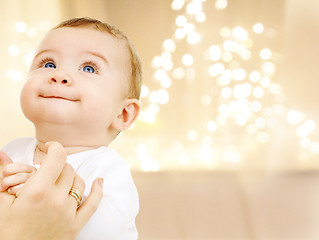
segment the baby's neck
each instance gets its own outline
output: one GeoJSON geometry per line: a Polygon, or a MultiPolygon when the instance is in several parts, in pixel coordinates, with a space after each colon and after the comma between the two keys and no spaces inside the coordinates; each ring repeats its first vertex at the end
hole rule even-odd
{"type": "MultiPolygon", "coordinates": [[[[38,141],[37,146],[35,150],[34,158],[33,160],[34,164],[40,164],[46,155],[46,151],[45,144],[44,142],[38,141]]],[[[101,146],[64,146],[64,148],[66,151],[67,155],[68,155],[84,151],[95,149],[101,146]]]]}

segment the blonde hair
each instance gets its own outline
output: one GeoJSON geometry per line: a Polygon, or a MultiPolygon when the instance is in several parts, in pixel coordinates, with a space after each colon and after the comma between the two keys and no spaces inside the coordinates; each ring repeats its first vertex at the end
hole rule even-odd
{"type": "Polygon", "coordinates": [[[65,27],[85,27],[92,28],[99,31],[108,33],[117,38],[126,40],[125,41],[130,54],[130,77],[131,75],[130,81],[128,97],[133,98],[139,99],[141,90],[142,80],[142,64],[140,59],[136,52],[136,51],[133,45],[124,33],[123,33],[117,28],[106,23],[100,21],[96,19],[90,18],[84,17],[86,18],[73,18],[62,22],[53,28],[52,30],[65,27]]]}

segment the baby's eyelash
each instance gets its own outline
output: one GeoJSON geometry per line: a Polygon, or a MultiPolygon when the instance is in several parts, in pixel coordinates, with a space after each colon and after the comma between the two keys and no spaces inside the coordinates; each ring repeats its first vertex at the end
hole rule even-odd
{"type": "Polygon", "coordinates": [[[95,62],[91,61],[86,61],[88,62],[84,62],[81,66],[81,69],[86,66],[90,66],[94,68],[95,72],[95,73],[99,73],[99,68],[97,64],[95,62]]]}
{"type": "MultiPolygon", "coordinates": [[[[42,68],[44,67],[46,63],[51,63],[55,64],[55,60],[54,62],[53,58],[49,57],[45,57],[40,60],[40,61],[37,65],[38,68],[42,68]]],[[[86,66],[92,66],[90,67],[94,68],[94,70],[96,74],[99,73],[99,68],[97,64],[95,62],[91,61],[86,61],[88,62],[84,62],[81,66],[80,69],[81,69],[86,66]]]]}
{"type": "Polygon", "coordinates": [[[49,57],[46,57],[42,59],[41,60],[38,65],[38,67],[42,68],[42,66],[43,68],[45,64],[49,62],[50,62],[54,63],[54,60],[53,59],[49,57]]]}

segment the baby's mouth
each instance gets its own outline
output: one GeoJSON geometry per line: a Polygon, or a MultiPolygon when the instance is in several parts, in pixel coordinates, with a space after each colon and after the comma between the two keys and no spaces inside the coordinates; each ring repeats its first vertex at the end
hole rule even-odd
{"type": "Polygon", "coordinates": [[[49,96],[39,95],[40,98],[51,99],[59,99],[69,101],[76,102],[80,100],[78,100],[72,99],[60,96],[49,96]]]}

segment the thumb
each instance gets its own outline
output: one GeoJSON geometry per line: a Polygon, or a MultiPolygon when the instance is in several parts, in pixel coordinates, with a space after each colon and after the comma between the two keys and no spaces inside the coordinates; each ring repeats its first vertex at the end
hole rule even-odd
{"type": "Polygon", "coordinates": [[[82,205],[78,208],[77,213],[75,224],[75,228],[78,234],[91,217],[97,209],[102,199],[103,195],[103,185],[104,179],[100,178],[98,178],[93,182],[90,194],[82,205]]]}
{"type": "Polygon", "coordinates": [[[5,153],[4,152],[0,151],[0,166],[2,165],[6,165],[12,163],[12,161],[9,156],[5,153]]]}

